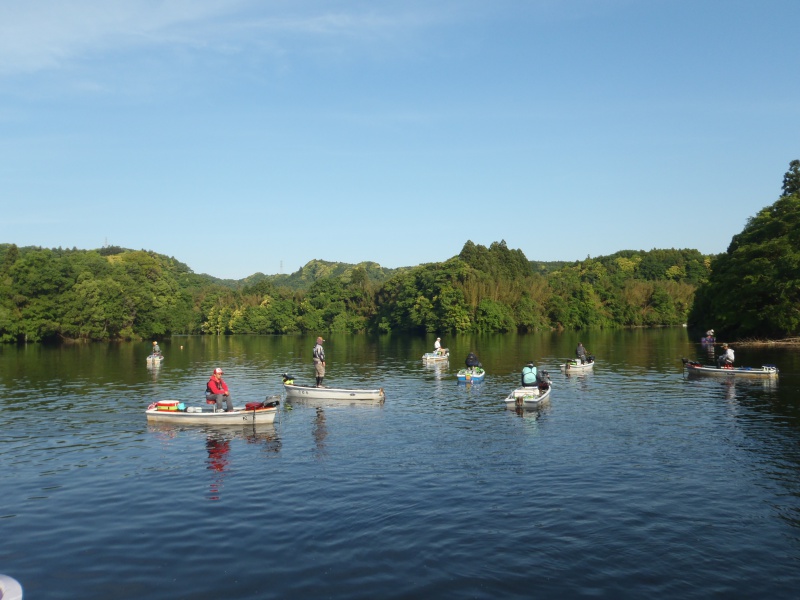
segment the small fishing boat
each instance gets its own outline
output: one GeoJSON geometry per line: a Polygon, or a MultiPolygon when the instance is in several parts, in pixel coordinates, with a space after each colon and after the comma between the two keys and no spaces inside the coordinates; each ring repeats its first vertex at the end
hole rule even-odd
{"type": "Polygon", "coordinates": [[[271,396],[262,402],[251,402],[243,406],[236,407],[230,412],[217,412],[213,403],[200,406],[188,406],[177,400],[169,400],[154,402],[145,411],[148,422],[174,423],[192,425],[223,425],[264,424],[273,423],[280,403],[279,396],[271,396]]]}
{"type": "Polygon", "coordinates": [[[284,388],[287,399],[326,399],[371,402],[385,402],[385,393],[383,388],[373,389],[353,389],[343,388],[321,387],[298,385],[291,383],[284,383],[284,388]]]}
{"type": "Polygon", "coordinates": [[[482,382],[485,377],[485,370],[480,367],[470,367],[459,370],[457,373],[457,378],[458,382],[470,382],[475,383],[482,382]]]}
{"type": "Polygon", "coordinates": [[[162,363],[164,359],[164,356],[160,354],[152,354],[148,355],[146,360],[148,365],[158,365],[162,363]]]}
{"type": "Polygon", "coordinates": [[[578,372],[587,371],[592,369],[594,365],[594,358],[590,356],[584,364],[579,359],[575,359],[567,360],[566,363],[560,365],[560,370],[567,372],[578,372]]]}
{"type": "Polygon", "coordinates": [[[514,390],[506,397],[505,402],[507,408],[515,408],[519,407],[528,408],[537,408],[549,402],[552,386],[549,386],[543,390],[538,387],[534,386],[532,387],[520,387],[514,390]]]}
{"type": "Polygon", "coordinates": [[[690,373],[699,373],[716,376],[770,377],[778,377],[779,369],[774,365],[763,365],[760,367],[751,367],[747,366],[741,367],[737,367],[727,366],[719,367],[711,365],[704,365],[698,362],[692,361],[682,357],[683,367],[690,373]]]}
{"type": "Polygon", "coordinates": [[[449,352],[446,351],[441,353],[434,352],[430,352],[423,354],[422,359],[425,362],[443,362],[449,360],[449,352]]]}

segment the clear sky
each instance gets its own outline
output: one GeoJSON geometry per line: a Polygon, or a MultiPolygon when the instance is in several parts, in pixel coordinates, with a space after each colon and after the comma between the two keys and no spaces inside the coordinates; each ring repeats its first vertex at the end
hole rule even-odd
{"type": "Polygon", "coordinates": [[[84,249],[113,245],[172,255],[198,273],[237,279],[256,273],[292,273],[312,259],[355,263],[370,260],[391,268],[445,260],[457,254],[467,240],[486,246],[501,239],[533,260],[577,260],[627,249],[695,248],[706,254],[722,252],[751,216],[780,197],[783,174],[800,153],[800,1],[794,0],[55,0],[1,0],[0,5],[0,196],[4,225],[0,243],[84,249]]]}

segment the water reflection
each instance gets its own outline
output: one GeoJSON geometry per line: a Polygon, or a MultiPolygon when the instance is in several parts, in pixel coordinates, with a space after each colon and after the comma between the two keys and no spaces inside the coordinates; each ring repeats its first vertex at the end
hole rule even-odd
{"type": "Polygon", "coordinates": [[[161,366],[160,362],[154,363],[147,363],[147,370],[149,374],[153,381],[157,381],[160,372],[161,366]]]}
{"type": "Polygon", "coordinates": [[[563,372],[565,380],[564,386],[582,391],[587,391],[591,388],[590,384],[595,375],[593,369],[588,371],[569,373],[571,372],[563,372]]]}
{"type": "Polygon", "coordinates": [[[212,471],[212,479],[209,485],[209,494],[208,499],[214,501],[219,500],[225,476],[225,471],[229,464],[230,441],[230,437],[223,432],[218,431],[208,433],[206,441],[206,448],[208,455],[208,470],[212,471]]]}
{"type": "Polygon", "coordinates": [[[312,431],[315,444],[315,454],[317,458],[321,458],[325,456],[326,453],[325,440],[328,434],[324,409],[321,407],[317,407],[312,431]]]}
{"type": "Polygon", "coordinates": [[[521,419],[523,424],[524,430],[529,433],[534,433],[538,432],[540,423],[552,409],[549,402],[544,405],[537,407],[532,407],[514,406],[512,410],[515,416],[521,419]]]}
{"type": "MultiPolygon", "coordinates": [[[[220,499],[225,478],[237,454],[234,442],[238,440],[243,441],[247,444],[261,446],[266,457],[275,456],[281,451],[282,443],[274,424],[250,424],[246,425],[189,427],[167,423],[148,423],[148,431],[156,435],[169,446],[173,446],[178,438],[183,437],[191,443],[195,440],[200,441],[203,437],[207,457],[205,467],[210,473],[208,500],[216,501],[220,499]]],[[[164,448],[171,451],[173,448],[164,448]]]]}
{"type": "Polygon", "coordinates": [[[286,409],[293,410],[293,405],[302,406],[307,406],[317,408],[338,408],[361,407],[379,409],[383,407],[383,401],[375,399],[358,399],[358,400],[343,398],[334,398],[286,397],[285,402],[286,409]]]}
{"type": "Polygon", "coordinates": [[[433,372],[434,378],[440,380],[444,378],[447,373],[449,369],[449,361],[441,361],[439,362],[424,362],[423,367],[426,371],[433,372]]]}
{"type": "Polygon", "coordinates": [[[463,382],[456,379],[456,385],[460,388],[464,389],[468,395],[475,393],[478,393],[481,389],[484,380],[481,380],[476,382],[470,381],[463,382]]]}
{"type": "Polygon", "coordinates": [[[242,429],[245,441],[249,444],[263,445],[263,450],[267,455],[278,453],[281,449],[282,443],[274,424],[260,424],[258,425],[254,424],[247,426],[242,429]]]}

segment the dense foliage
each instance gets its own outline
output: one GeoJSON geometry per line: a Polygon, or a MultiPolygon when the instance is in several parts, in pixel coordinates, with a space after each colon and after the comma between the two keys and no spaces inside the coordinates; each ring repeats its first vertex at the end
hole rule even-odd
{"type": "Polygon", "coordinates": [[[696,287],[708,277],[710,258],[694,250],[623,251],[610,256],[571,263],[530,262],[520,250],[509,249],[503,241],[486,247],[467,242],[458,256],[447,261],[388,271],[376,264],[346,265],[313,261],[291,276],[257,274],[236,283],[193,273],[185,264],[156,253],[111,247],[87,251],[0,245],[0,342],[26,341],[140,339],[176,334],[277,334],[326,332],[495,332],[606,327],[677,325],[685,321],[696,287]]]}
{"type": "Polygon", "coordinates": [[[800,335],[800,192],[784,196],[749,220],[743,231],[733,238],[726,252],[714,260],[708,283],[699,290],[690,317],[690,323],[700,328],[713,324],[717,331],[731,337],[787,337],[800,335]]]}

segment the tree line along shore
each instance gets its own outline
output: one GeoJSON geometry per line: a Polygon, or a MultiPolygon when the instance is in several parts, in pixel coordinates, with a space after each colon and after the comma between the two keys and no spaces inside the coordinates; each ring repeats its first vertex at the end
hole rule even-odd
{"type": "Polygon", "coordinates": [[[685,322],[696,291],[708,278],[713,257],[691,250],[628,251],[572,263],[540,263],[529,261],[520,250],[511,250],[501,241],[486,247],[467,242],[458,255],[444,262],[390,270],[373,263],[350,265],[313,260],[289,277],[257,274],[240,281],[222,280],[196,273],[178,260],[150,251],[108,248],[94,250],[18,248],[12,244],[0,244],[0,341],[8,343],[80,340],[136,340],[180,334],[253,334],[433,332],[525,332],[558,329],[677,326],[685,322]]]}
{"type": "Polygon", "coordinates": [[[750,218],[741,233],[734,235],[725,253],[709,256],[692,249],[623,250],[611,255],[570,262],[530,261],[521,250],[508,248],[503,240],[484,247],[467,240],[460,252],[447,261],[389,270],[371,261],[354,265],[313,260],[291,275],[256,274],[241,280],[225,280],[194,272],[184,263],[153,251],[108,247],[93,250],[32,248],[0,243],[0,343],[137,340],[180,334],[226,335],[230,334],[377,333],[491,333],[604,328],[687,326],[699,332],[713,327],[725,339],[746,344],[797,344],[800,334],[800,161],[794,160],[784,178],[782,197],[750,218]]]}

